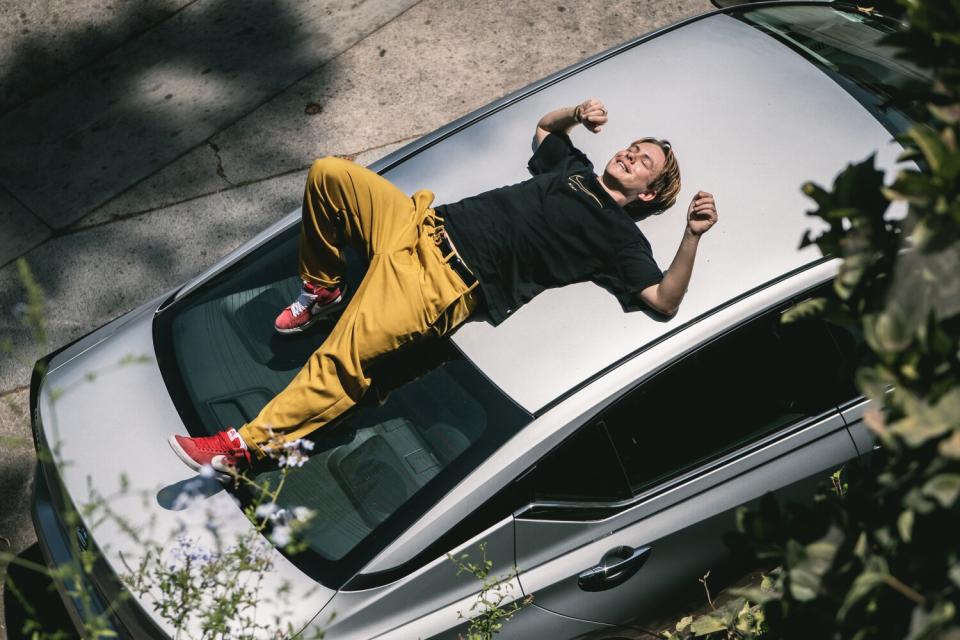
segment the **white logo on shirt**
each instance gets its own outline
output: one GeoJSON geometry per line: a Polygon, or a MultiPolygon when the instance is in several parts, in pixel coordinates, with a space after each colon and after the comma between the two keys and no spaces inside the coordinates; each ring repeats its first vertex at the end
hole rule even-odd
{"type": "Polygon", "coordinates": [[[603,206],[599,198],[588,188],[584,182],[584,176],[577,174],[568,176],[568,184],[573,190],[581,192],[591,197],[596,203],[601,209],[603,206]]]}

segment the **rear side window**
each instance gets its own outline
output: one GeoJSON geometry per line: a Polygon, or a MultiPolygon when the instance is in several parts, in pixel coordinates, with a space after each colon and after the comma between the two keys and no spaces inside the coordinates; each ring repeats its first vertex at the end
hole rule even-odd
{"type": "Polygon", "coordinates": [[[634,493],[667,478],[797,422],[833,410],[850,388],[835,340],[825,323],[816,317],[781,324],[779,311],[760,317],[709,344],[658,374],[605,412],[604,418],[634,493]]]}
{"type": "Polygon", "coordinates": [[[539,502],[561,501],[566,502],[606,502],[627,499],[631,494],[611,439],[603,422],[599,421],[590,424],[580,430],[540,462],[531,476],[528,485],[534,501],[539,502]]]}

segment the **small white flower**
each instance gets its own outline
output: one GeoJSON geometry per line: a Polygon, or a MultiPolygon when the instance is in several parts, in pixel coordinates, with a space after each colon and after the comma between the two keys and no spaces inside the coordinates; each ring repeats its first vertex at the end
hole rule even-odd
{"type": "Polygon", "coordinates": [[[275,503],[271,502],[266,502],[268,503],[263,503],[257,506],[255,513],[256,516],[262,518],[269,517],[276,512],[279,508],[275,503]]]}
{"type": "Polygon", "coordinates": [[[273,542],[278,546],[283,547],[290,543],[292,536],[291,528],[285,525],[281,525],[273,528],[271,535],[273,542]]]}
{"type": "Polygon", "coordinates": [[[208,464],[204,464],[201,468],[199,472],[200,477],[207,479],[211,479],[215,477],[215,470],[208,464]]]}
{"type": "Polygon", "coordinates": [[[291,440],[283,444],[283,448],[288,451],[311,451],[315,445],[313,441],[302,439],[291,440]]]}
{"type": "Polygon", "coordinates": [[[292,449],[287,455],[281,455],[278,460],[278,465],[281,467],[301,467],[308,462],[308,458],[300,452],[292,449]]]}
{"type": "Polygon", "coordinates": [[[314,516],[314,511],[306,507],[301,506],[293,507],[293,514],[295,519],[302,522],[306,522],[314,516]]]}

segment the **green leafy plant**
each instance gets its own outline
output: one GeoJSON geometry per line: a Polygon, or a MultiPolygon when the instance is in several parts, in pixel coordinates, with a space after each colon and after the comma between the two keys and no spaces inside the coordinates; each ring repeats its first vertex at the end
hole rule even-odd
{"type": "MultiPolygon", "coordinates": [[[[52,580],[73,600],[82,621],[81,637],[94,639],[115,638],[110,619],[112,610],[135,593],[152,602],[156,612],[175,629],[176,638],[226,639],[264,637],[292,637],[298,632],[285,617],[286,606],[292,596],[289,584],[265,594],[262,588],[265,574],[272,569],[272,548],[265,536],[289,553],[299,553],[305,545],[300,534],[313,516],[310,510],[277,506],[288,475],[304,463],[312,443],[304,441],[268,443],[280,469],[278,481],[259,483],[245,474],[233,473],[232,483],[244,486],[252,498],[244,513],[254,527],[237,536],[210,511],[206,511],[206,541],[181,534],[165,540],[154,534],[153,521],[133,523],[110,506],[117,501],[131,497],[130,482],[122,477],[117,495],[103,496],[89,486],[88,495],[79,508],[67,501],[58,514],[68,532],[83,526],[94,534],[107,523],[134,542],[141,552],[121,578],[128,588],[101,613],[89,582],[96,563],[101,560],[101,550],[81,547],[78,536],[65,536],[70,546],[69,561],[53,568],[1,551],[0,562],[14,564],[52,580]],[[259,619],[256,612],[268,604],[276,613],[268,620],[259,619]]],[[[53,436],[50,450],[38,450],[38,460],[61,473],[65,465],[60,450],[56,402],[110,370],[152,362],[147,356],[128,355],[115,364],[87,374],[83,379],[66,388],[54,389],[49,393],[51,406],[45,420],[53,436]]],[[[22,258],[17,264],[27,301],[23,307],[23,319],[38,346],[46,346],[43,306],[46,297],[22,258]]],[[[8,575],[5,586],[26,612],[24,626],[12,632],[33,640],[75,637],[72,630],[48,630],[41,622],[39,614],[8,575]]],[[[204,483],[216,483],[212,469],[204,469],[199,476],[186,484],[174,503],[177,509],[202,507],[204,483]]],[[[143,493],[138,496],[146,505],[154,496],[143,493]]],[[[323,638],[322,630],[308,637],[323,638]]]]}
{"type": "Polygon", "coordinates": [[[960,83],[960,2],[935,0],[900,0],[906,26],[886,38],[911,62],[931,70],[934,80],[924,92],[934,124],[917,124],[899,139],[906,149],[900,160],[916,163],[901,170],[889,186],[871,158],[848,166],[828,189],[808,183],[802,189],[817,205],[809,214],[827,222],[828,230],[801,240],[842,261],[831,298],[808,301],[786,316],[785,321],[814,312],[861,330],[868,351],[856,375],[859,388],[874,403],[864,420],[882,446],[869,469],[850,467],[828,479],[812,508],[782,507],[769,502],[759,510],[741,513],[739,531],[762,559],[779,561],[781,568],[764,589],[744,589],[745,607],[762,613],[763,624],[750,626],[729,615],[691,620],[675,633],[716,638],[906,638],[912,640],[960,637],[960,406],[960,83]],[[890,216],[892,202],[905,204],[906,216],[890,216]]]}
{"type": "Polygon", "coordinates": [[[479,562],[472,562],[467,552],[457,556],[448,554],[448,558],[453,562],[457,569],[457,576],[465,572],[473,575],[480,581],[482,586],[477,598],[466,614],[458,612],[461,618],[469,618],[466,640],[488,640],[501,631],[505,623],[524,607],[532,603],[534,597],[528,596],[519,600],[511,598],[512,580],[518,576],[516,566],[508,575],[500,576],[492,574],[493,562],[486,557],[486,543],[480,543],[478,547],[481,555],[479,562]]]}

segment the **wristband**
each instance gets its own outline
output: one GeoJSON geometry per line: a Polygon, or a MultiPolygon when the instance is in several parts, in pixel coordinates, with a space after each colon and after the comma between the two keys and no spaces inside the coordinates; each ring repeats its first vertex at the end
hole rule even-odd
{"type": "Polygon", "coordinates": [[[576,122],[581,124],[583,123],[582,118],[582,112],[581,105],[577,105],[574,109],[573,116],[576,122]]]}

